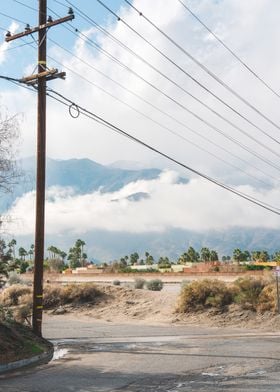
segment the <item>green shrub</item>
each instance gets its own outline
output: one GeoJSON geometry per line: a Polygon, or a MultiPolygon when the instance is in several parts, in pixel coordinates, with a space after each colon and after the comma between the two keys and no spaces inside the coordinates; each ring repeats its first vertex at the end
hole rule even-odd
{"type": "Polygon", "coordinates": [[[145,279],[140,278],[136,278],[134,281],[134,288],[137,289],[143,289],[146,282],[145,279]]]}
{"type": "Polygon", "coordinates": [[[273,267],[269,266],[248,264],[243,267],[247,270],[253,270],[251,271],[258,270],[272,270],[273,267]]]}
{"type": "Polygon", "coordinates": [[[118,280],[114,280],[113,283],[113,285],[118,286],[122,285],[120,284],[122,283],[118,280]]]}
{"type": "Polygon", "coordinates": [[[240,278],[235,281],[234,284],[237,287],[238,291],[234,298],[234,302],[238,303],[240,305],[245,309],[257,310],[257,307],[259,302],[259,298],[262,291],[267,284],[263,279],[258,279],[250,277],[246,277],[244,278],[240,278]]]}
{"type": "Polygon", "coordinates": [[[159,279],[156,279],[146,282],[146,287],[148,290],[155,291],[161,291],[163,287],[163,282],[159,279]]]}
{"type": "Polygon", "coordinates": [[[230,287],[226,286],[226,284],[220,281],[216,280],[212,280],[204,279],[206,280],[195,281],[189,284],[182,287],[178,302],[177,311],[181,313],[192,311],[197,311],[213,307],[218,308],[222,308],[230,304],[233,300],[234,290],[230,287]]]}

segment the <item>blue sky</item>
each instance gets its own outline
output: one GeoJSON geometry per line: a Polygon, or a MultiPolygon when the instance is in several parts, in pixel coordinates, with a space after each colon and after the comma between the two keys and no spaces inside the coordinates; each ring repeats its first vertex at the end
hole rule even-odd
{"type": "MultiPolygon", "coordinates": [[[[19,0],[19,2],[15,0],[1,1],[0,18],[0,26],[2,37],[0,44],[4,41],[6,31],[10,28],[12,21],[16,22],[19,26],[17,32],[23,31],[27,22],[32,26],[37,26],[38,22],[38,15],[36,10],[38,6],[38,0],[19,0]],[[26,4],[25,6],[19,3],[26,4]],[[1,15],[6,14],[7,16],[1,15]]],[[[24,68],[29,64],[33,57],[36,62],[36,51],[27,45],[19,48],[11,49],[27,42],[32,42],[32,37],[29,36],[22,40],[21,39],[11,42],[7,48],[9,52],[9,58],[0,65],[0,73],[6,75],[17,77],[21,77],[24,68]]],[[[104,24],[113,22],[112,18],[106,10],[96,1],[81,0],[83,1],[72,0],[71,3],[78,6],[81,10],[94,19],[97,23],[104,24]]],[[[66,47],[71,48],[74,44],[75,36],[61,26],[51,28],[48,34],[50,38],[59,38],[59,41],[66,47]]],[[[68,4],[63,0],[57,2],[54,0],[48,0],[49,15],[56,19],[55,12],[62,17],[67,15],[68,4]]],[[[77,14],[72,24],[80,30],[88,29],[90,27],[88,23],[77,14]]],[[[109,0],[105,3],[110,6],[114,11],[118,11],[122,1],[120,0],[109,0]]],[[[48,46],[51,47],[51,42],[48,46]]]]}

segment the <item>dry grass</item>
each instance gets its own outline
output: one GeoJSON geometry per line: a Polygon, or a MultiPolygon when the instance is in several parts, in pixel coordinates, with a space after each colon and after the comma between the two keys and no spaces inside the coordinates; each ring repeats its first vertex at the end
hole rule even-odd
{"type": "Polygon", "coordinates": [[[260,303],[260,296],[263,290],[268,284],[267,280],[260,278],[256,279],[251,277],[247,277],[243,278],[240,278],[235,281],[234,284],[237,288],[237,293],[234,298],[234,302],[240,305],[244,309],[248,309],[256,311],[260,303]]]}
{"type": "Polygon", "coordinates": [[[97,297],[98,297],[102,294],[94,284],[71,284],[64,286],[54,286],[50,285],[45,287],[44,292],[44,308],[49,309],[67,304],[73,304],[75,305],[87,303],[94,303],[97,297]]]}
{"type": "Polygon", "coordinates": [[[226,284],[217,280],[206,280],[196,281],[191,283],[191,284],[183,286],[181,291],[177,308],[177,312],[183,313],[191,311],[197,311],[212,307],[222,308],[228,304],[232,303],[234,294],[234,289],[226,286],[226,284]]]}
{"type": "Polygon", "coordinates": [[[263,313],[267,311],[273,312],[276,313],[277,311],[277,296],[275,284],[271,283],[267,285],[263,288],[263,289],[259,296],[259,301],[257,306],[257,310],[259,313],[263,313]]]}
{"type": "Polygon", "coordinates": [[[16,284],[7,288],[1,293],[0,298],[0,304],[4,305],[5,306],[14,306],[18,305],[21,301],[21,297],[26,295],[31,294],[32,290],[31,288],[25,285],[16,284]]]}
{"type": "MultiPolygon", "coordinates": [[[[43,303],[45,309],[50,309],[67,304],[74,304],[93,303],[101,293],[94,284],[72,284],[71,285],[61,286],[48,285],[44,287],[43,303]]],[[[32,290],[30,287],[23,285],[14,285],[5,289],[0,296],[0,304],[7,306],[30,306],[32,302],[32,290]]]]}
{"type": "Polygon", "coordinates": [[[177,307],[177,311],[180,313],[195,312],[205,310],[210,308],[214,308],[226,310],[228,305],[233,304],[237,304],[242,309],[251,310],[258,313],[263,313],[267,311],[272,312],[276,312],[277,304],[275,284],[269,279],[246,277],[236,280],[232,285],[226,285],[225,283],[215,280],[207,280],[196,281],[182,287],[177,307]]]}

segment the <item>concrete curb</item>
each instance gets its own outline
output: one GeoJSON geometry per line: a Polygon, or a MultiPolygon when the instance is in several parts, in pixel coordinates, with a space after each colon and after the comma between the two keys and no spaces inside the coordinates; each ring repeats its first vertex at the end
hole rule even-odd
{"type": "Polygon", "coordinates": [[[8,373],[8,372],[19,369],[29,366],[36,366],[42,364],[48,363],[52,358],[54,353],[54,349],[53,347],[48,350],[48,351],[38,355],[34,356],[33,357],[20,360],[6,364],[2,365],[0,365],[0,374],[8,373]]]}

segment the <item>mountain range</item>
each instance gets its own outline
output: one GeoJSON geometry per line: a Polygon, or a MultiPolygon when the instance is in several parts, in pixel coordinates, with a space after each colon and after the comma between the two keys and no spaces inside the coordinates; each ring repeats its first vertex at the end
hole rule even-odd
{"type": "MultiPolygon", "coordinates": [[[[76,194],[85,194],[99,190],[102,192],[114,192],[120,189],[124,186],[132,182],[139,180],[150,180],[158,178],[162,170],[154,168],[133,170],[124,169],[111,166],[105,166],[93,161],[89,159],[80,159],[58,160],[47,158],[46,165],[46,189],[53,186],[66,187],[71,187],[76,194]]],[[[5,212],[12,204],[16,199],[35,189],[36,170],[35,159],[34,157],[22,159],[18,164],[18,169],[20,173],[20,177],[11,194],[2,194],[0,201],[0,213],[5,212]]],[[[186,182],[186,179],[181,178],[180,182],[186,182]]]]}
{"type": "MultiPolygon", "coordinates": [[[[154,257],[168,256],[176,260],[190,245],[199,250],[205,246],[218,251],[220,256],[232,254],[233,249],[237,247],[250,250],[264,249],[271,253],[280,249],[279,236],[279,230],[256,228],[233,227],[223,230],[211,230],[197,231],[180,229],[175,227],[169,227],[164,230],[139,232],[129,229],[118,230],[106,229],[85,229],[77,227],[76,233],[65,230],[56,235],[46,235],[46,247],[54,245],[66,251],[71,247],[77,238],[82,238],[87,243],[87,252],[90,258],[101,261],[113,260],[136,251],[143,256],[146,251],[150,252],[154,257]]],[[[75,195],[87,195],[96,192],[103,194],[110,194],[119,191],[124,187],[137,181],[143,180],[147,182],[158,179],[164,172],[159,168],[143,168],[130,162],[126,170],[124,161],[117,168],[117,163],[108,166],[100,164],[88,159],[80,159],[58,160],[47,158],[47,164],[46,181],[47,187],[71,188],[75,195]]],[[[35,158],[27,158],[19,162],[21,177],[12,194],[3,194],[0,200],[0,213],[4,214],[16,200],[35,189],[35,158]]],[[[150,196],[146,188],[134,191],[132,186],[132,192],[123,198],[130,204],[148,201],[150,196]]],[[[17,239],[19,244],[27,247],[34,242],[33,235],[20,235],[17,239]]],[[[188,184],[188,179],[178,176],[175,184],[188,184]]],[[[114,201],[117,205],[120,200],[114,196],[110,200],[111,206],[114,201]]]]}

